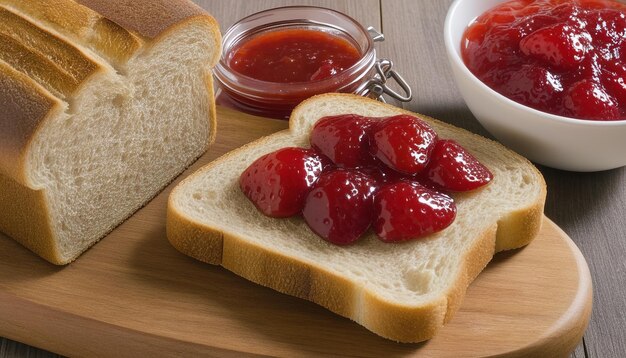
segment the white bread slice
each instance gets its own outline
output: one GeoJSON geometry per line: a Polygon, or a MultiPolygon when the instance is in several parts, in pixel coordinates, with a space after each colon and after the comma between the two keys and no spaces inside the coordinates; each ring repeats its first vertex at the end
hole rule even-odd
{"type": "Polygon", "coordinates": [[[167,236],[172,245],[185,254],[207,263],[218,264],[245,278],[284,293],[310,300],[355,321],[383,337],[400,342],[417,342],[429,339],[450,319],[461,303],[467,287],[489,262],[495,252],[525,246],[537,235],[542,221],[546,190],[544,179],[530,162],[497,143],[466,131],[415,113],[434,127],[442,138],[454,138],[473,154],[494,173],[494,181],[485,188],[472,193],[453,194],[459,209],[455,222],[445,230],[424,239],[395,244],[383,243],[370,232],[353,246],[341,247],[329,243],[314,235],[301,218],[277,219],[263,216],[241,192],[238,185],[239,176],[249,164],[262,155],[285,146],[308,146],[309,133],[316,120],[328,115],[351,113],[377,117],[409,112],[371,100],[352,95],[328,94],[314,97],[300,104],[291,115],[290,129],[263,138],[231,152],[209,164],[181,182],[169,196],[167,216],[167,236]]]}
{"type": "MultiPolygon", "coordinates": [[[[217,24],[212,17],[187,0],[155,0],[135,1],[130,5],[143,9],[129,14],[123,2],[107,2],[100,12],[71,0],[0,0],[0,40],[6,39],[0,47],[0,230],[52,263],[66,265],[147,202],[205,151],[215,134],[215,111],[211,70],[220,55],[221,40],[217,24]]],[[[97,0],[85,1],[85,5],[102,6],[97,0]]]]}

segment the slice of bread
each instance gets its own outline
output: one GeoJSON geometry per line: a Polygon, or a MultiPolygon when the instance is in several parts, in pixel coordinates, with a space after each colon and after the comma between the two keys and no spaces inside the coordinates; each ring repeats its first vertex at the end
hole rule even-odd
{"type": "Polygon", "coordinates": [[[215,110],[211,69],[218,59],[222,47],[217,21],[189,0],[144,0],[129,2],[94,0],[0,0],[0,230],[52,263],[65,264],[73,260],[148,201],[205,151],[215,134],[215,110]]]}
{"type": "Polygon", "coordinates": [[[287,294],[310,300],[355,321],[383,337],[400,342],[417,342],[429,339],[450,319],[459,307],[468,286],[490,261],[495,252],[525,246],[537,235],[542,222],[546,190],[544,178],[529,161],[497,143],[466,131],[418,114],[414,114],[431,124],[442,138],[455,138],[494,173],[494,181],[483,189],[471,193],[453,194],[458,207],[457,217],[453,224],[443,231],[423,239],[393,244],[380,242],[371,231],[355,244],[345,247],[335,246],[316,236],[300,217],[277,219],[263,216],[239,190],[238,179],[245,168],[261,155],[286,146],[308,147],[310,130],[317,120],[324,116],[350,113],[378,117],[410,112],[353,95],[327,94],[311,98],[297,107],[291,116],[289,129],[258,140],[221,157],[184,180],[174,189],[169,198],[167,217],[167,236],[172,245],[185,254],[207,263],[218,264],[249,280],[287,294]]]}

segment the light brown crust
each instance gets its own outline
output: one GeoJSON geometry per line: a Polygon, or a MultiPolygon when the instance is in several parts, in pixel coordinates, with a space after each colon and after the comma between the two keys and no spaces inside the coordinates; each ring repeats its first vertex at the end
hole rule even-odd
{"type": "Polygon", "coordinates": [[[23,150],[46,117],[62,109],[60,102],[28,77],[0,61],[0,103],[4,104],[0,116],[0,213],[6,213],[0,216],[0,230],[14,238],[21,244],[50,262],[57,264],[64,264],[53,243],[47,205],[44,193],[40,190],[30,189],[23,166],[25,154],[23,150]]]}
{"type": "Polygon", "coordinates": [[[184,27],[189,26],[193,23],[200,23],[207,27],[207,37],[211,37],[214,41],[214,47],[220,49],[214,52],[214,56],[208,64],[211,68],[217,63],[221,54],[221,34],[218,23],[212,16],[189,0],[127,0],[112,2],[105,0],[76,0],[82,4],[87,6],[126,29],[150,40],[148,44],[157,42],[171,32],[178,31],[184,27]]]}
{"type": "MultiPolygon", "coordinates": [[[[312,301],[338,314],[356,321],[382,337],[401,342],[420,342],[433,337],[443,324],[449,321],[460,306],[468,286],[486,266],[493,256],[496,248],[509,249],[523,246],[532,240],[537,234],[543,219],[543,207],[545,200],[545,182],[534,166],[526,161],[541,181],[542,191],[531,205],[510,213],[495,223],[479,236],[461,261],[456,279],[444,296],[423,306],[407,306],[388,301],[346,279],[323,268],[276,252],[241,238],[234,232],[224,232],[196,221],[186,216],[174,203],[175,194],[192,176],[180,183],[170,194],[167,213],[167,237],[171,244],[181,252],[204,262],[218,264],[251,281],[274,289],[280,292],[312,301]]],[[[226,154],[206,166],[193,175],[198,175],[234,157],[238,151],[251,146],[261,146],[272,139],[270,135],[248,144],[242,148],[226,154]]],[[[310,101],[335,99],[339,96],[345,96],[346,100],[361,102],[365,105],[372,105],[371,100],[350,95],[326,94],[309,99],[295,109],[295,114],[301,106],[308,106],[310,101]]],[[[294,132],[302,124],[293,122],[296,116],[292,115],[289,131],[294,132]]],[[[382,104],[377,104],[394,110],[399,113],[412,113],[382,104]]],[[[444,123],[449,129],[454,127],[444,123]]]]}
{"type": "Polygon", "coordinates": [[[143,46],[143,40],[108,19],[100,16],[93,26],[93,28],[86,40],[91,47],[112,63],[118,70],[125,65],[128,60],[143,46]]]}
{"type": "Polygon", "coordinates": [[[199,223],[187,217],[171,205],[167,207],[167,238],[177,250],[200,261],[221,266],[253,282],[273,289],[280,292],[314,302],[340,315],[353,320],[381,336],[399,342],[420,342],[432,338],[443,325],[450,320],[460,306],[468,286],[486,266],[493,256],[496,226],[486,232],[482,236],[467,254],[459,269],[461,273],[447,295],[425,306],[411,307],[388,301],[361,287],[346,278],[331,272],[320,266],[312,265],[252,243],[239,237],[235,233],[225,232],[199,223]]]}
{"type": "Polygon", "coordinates": [[[141,39],[109,20],[103,17],[92,10],[71,0],[0,0],[0,4],[22,15],[38,21],[52,28],[75,42],[92,49],[117,66],[124,63],[140,48],[142,43],[141,39]]]}
{"type": "Polygon", "coordinates": [[[166,218],[166,234],[168,238],[176,238],[170,241],[173,246],[183,253],[200,261],[215,265],[219,265],[222,261],[223,243],[223,235],[220,231],[205,226],[188,219],[184,214],[173,210],[168,210],[166,218]]]}
{"type": "Polygon", "coordinates": [[[205,81],[210,105],[209,112],[209,116],[208,120],[209,122],[209,132],[206,145],[206,150],[215,141],[217,133],[217,115],[214,90],[213,75],[212,71],[207,69],[207,71],[205,74],[205,81]]]}
{"type": "MultiPolygon", "coordinates": [[[[102,56],[122,73],[127,60],[141,49],[148,50],[163,37],[175,31],[184,31],[184,26],[192,26],[197,22],[208,28],[206,36],[214,40],[214,56],[207,65],[205,79],[208,97],[214,97],[211,69],[219,57],[221,37],[217,23],[212,17],[190,2],[183,0],[162,1],[100,2],[104,9],[117,14],[118,20],[129,26],[128,30],[92,10],[72,0],[0,0],[0,34],[13,41],[0,44],[0,133],[0,212],[10,214],[0,216],[0,230],[52,263],[65,264],[70,261],[61,258],[55,248],[45,195],[30,183],[25,168],[27,153],[35,136],[46,120],[61,113],[65,108],[61,98],[71,99],[84,83],[99,71],[110,68],[92,53],[102,56]],[[131,5],[135,11],[141,2],[147,7],[132,14],[121,14],[131,5]],[[141,37],[147,31],[154,36],[146,43],[141,37]],[[173,13],[162,14],[158,12],[169,8],[173,13]],[[2,61],[3,55],[9,56],[9,63],[2,61]],[[137,31],[138,35],[129,32],[131,28],[137,31]],[[93,51],[83,50],[86,46],[93,51]]],[[[217,129],[215,104],[211,98],[208,118],[209,134],[204,150],[214,141],[217,129]]]]}
{"type": "Polygon", "coordinates": [[[32,52],[51,61],[69,75],[73,77],[76,82],[80,83],[100,69],[101,65],[97,63],[80,49],[65,40],[32,22],[7,9],[0,8],[0,32],[5,34],[15,39],[32,52]]]}
{"type": "Polygon", "coordinates": [[[153,39],[157,37],[171,26],[193,17],[200,16],[206,17],[212,19],[204,10],[190,1],[182,0],[119,0],[115,1],[105,0],[76,0],[81,4],[97,12],[126,29],[137,33],[147,38],[153,39]]]}
{"type": "Polygon", "coordinates": [[[71,0],[0,0],[0,5],[7,8],[14,9],[41,20],[46,23],[54,24],[61,28],[64,28],[79,35],[84,35],[90,24],[93,20],[93,12],[71,0]]]}
{"type": "Polygon", "coordinates": [[[25,154],[31,141],[37,130],[46,119],[54,115],[62,109],[61,101],[46,89],[54,91],[61,95],[70,95],[79,89],[81,84],[93,75],[103,70],[102,66],[73,45],[13,12],[0,7],[0,33],[16,42],[20,46],[6,47],[12,45],[8,41],[4,43],[5,53],[0,58],[11,55],[8,50],[21,51],[21,55],[29,54],[20,59],[27,63],[16,63],[14,67],[9,63],[3,61],[0,67],[0,102],[3,106],[0,116],[0,171],[18,182],[28,185],[23,171],[25,154]]]}
{"type": "Polygon", "coordinates": [[[19,243],[51,262],[57,264],[64,264],[51,239],[52,235],[44,192],[30,189],[16,182],[4,175],[0,174],[0,213],[11,213],[8,215],[0,215],[0,231],[1,231],[16,239],[19,243]]]}
{"type": "Polygon", "coordinates": [[[57,66],[54,62],[31,51],[15,39],[4,34],[0,33],[0,60],[4,61],[18,71],[26,74],[45,87],[49,92],[62,96],[67,96],[76,90],[79,84],[74,78],[57,66]]]}
{"type": "MultiPolygon", "coordinates": [[[[33,136],[43,120],[52,114],[43,112],[52,110],[51,102],[59,104],[54,94],[70,97],[89,77],[102,70],[102,66],[95,62],[78,48],[22,17],[11,9],[0,7],[0,18],[5,20],[0,27],[0,32],[18,40],[27,34],[29,40],[20,43],[25,51],[31,51],[32,61],[12,69],[22,69],[24,73],[33,77],[21,76],[23,84],[16,84],[14,71],[10,71],[13,75],[2,79],[3,84],[0,88],[0,103],[7,103],[6,108],[0,116],[0,173],[4,173],[19,182],[25,183],[22,171],[24,154],[33,136]],[[38,71],[39,65],[45,62],[53,71],[38,71]],[[33,79],[41,81],[40,85],[49,91],[43,90],[34,84],[33,79]]],[[[216,49],[220,46],[221,37],[217,23],[213,18],[196,5],[185,0],[159,1],[145,1],[146,7],[135,13],[124,15],[122,10],[141,8],[138,1],[114,2],[96,0],[89,3],[95,7],[124,18],[122,23],[131,23],[136,20],[135,27],[148,29],[158,25],[159,31],[153,35],[165,36],[171,31],[179,30],[191,21],[201,21],[209,26],[215,41],[216,49]],[[158,20],[159,11],[170,10],[163,20],[158,20]]],[[[6,4],[26,9],[36,15],[45,16],[47,20],[60,26],[70,26],[69,31],[85,32],[88,21],[96,21],[95,36],[99,36],[98,42],[109,47],[109,52],[124,52],[128,54],[136,49],[139,44],[127,39],[125,30],[87,8],[68,0],[52,0],[48,9],[39,2],[35,1],[32,8],[26,5],[32,1],[21,2],[14,0],[0,0],[0,4],[6,4]],[[74,26],[71,20],[74,16],[79,24],[74,26]],[[120,46],[110,44],[120,42],[120,46]],[[62,6],[66,6],[65,13],[62,6]]],[[[214,139],[216,126],[214,106],[209,119],[211,128],[209,143],[214,139]]],[[[8,70],[4,67],[13,67],[11,63],[4,63],[0,76],[5,76],[8,70]]],[[[208,65],[212,67],[218,60],[220,51],[215,51],[215,56],[208,65]]],[[[211,94],[213,90],[212,81],[208,81],[208,88],[211,94]]]]}
{"type": "Polygon", "coordinates": [[[23,160],[25,148],[40,125],[50,114],[61,109],[60,102],[27,76],[15,70],[4,62],[0,60],[0,101],[3,105],[0,114],[0,172],[21,183],[26,183],[23,160]]]}
{"type": "Polygon", "coordinates": [[[530,207],[524,209],[518,213],[513,213],[506,217],[500,219],[498,223],[499,230],[497,236],[495,252],[499,252],[519,248],[524,246],[531,242],[534,237],[539,233],[543,222],[543,213],[546,195],[546,187],[544,182],[541,195],[542,200],[540,200],[530,207]]]}

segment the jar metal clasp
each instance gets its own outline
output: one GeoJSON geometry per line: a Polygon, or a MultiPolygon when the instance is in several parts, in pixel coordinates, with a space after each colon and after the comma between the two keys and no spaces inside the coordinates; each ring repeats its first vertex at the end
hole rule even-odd
{"type": "MultiPolygon", "coordinates": [[[[393,63],[390,59],[376,59],[374,66],[375,71],[372,77],[366,81],[356,90],[356,94],[373,98],[386,103],[384,96],[385,94],[394,99],[404,102],[409,102],[412,98],[412,89],[406,81],[393,67],[393,63]],[[404,93],[399,93],[387,85],[393,79],[404,93]]],[[[366,29],[374,42],[381,42],[385,39],[384,35],[373,27],[371,25],[366,29]]]]}

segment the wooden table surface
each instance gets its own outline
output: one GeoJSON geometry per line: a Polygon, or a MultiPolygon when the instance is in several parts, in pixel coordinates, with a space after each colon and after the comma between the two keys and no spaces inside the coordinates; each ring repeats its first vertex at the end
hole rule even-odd
{"type": "MultiPolygon", "coordinates": [[[[574,173],[539,167],[548,183],[548,194],[545,213],[568,234],[583,252],[592,274],[594,289],[594,303],[591,321],[583,340],[571,357],[617,357],[626,355],[626,224],[624,219],[626,215],[626,168],[596,173],[574,173]]],[[[377,45],[379,55],[393,60],[397,68],[413,87],[414,97],[410,103],[400,104],[404,108],[440,119],[483,135],[490,136],[474,118],[461,97],[454,83],[443,45],[443,24],[447,9],[452,0],[267,0],[260,1],[243,0],[194,0],[200,5],[212,13],[219,22],[223,31],[238,19],[263,9],[288,5],[315,5],[337,9],[359,20],[362,24],[375,26],[385,34],[386,41],[377,45]]],[[[0,337],[0,358],[11,357],[54,357],[54,354],[0,337]]]]}

